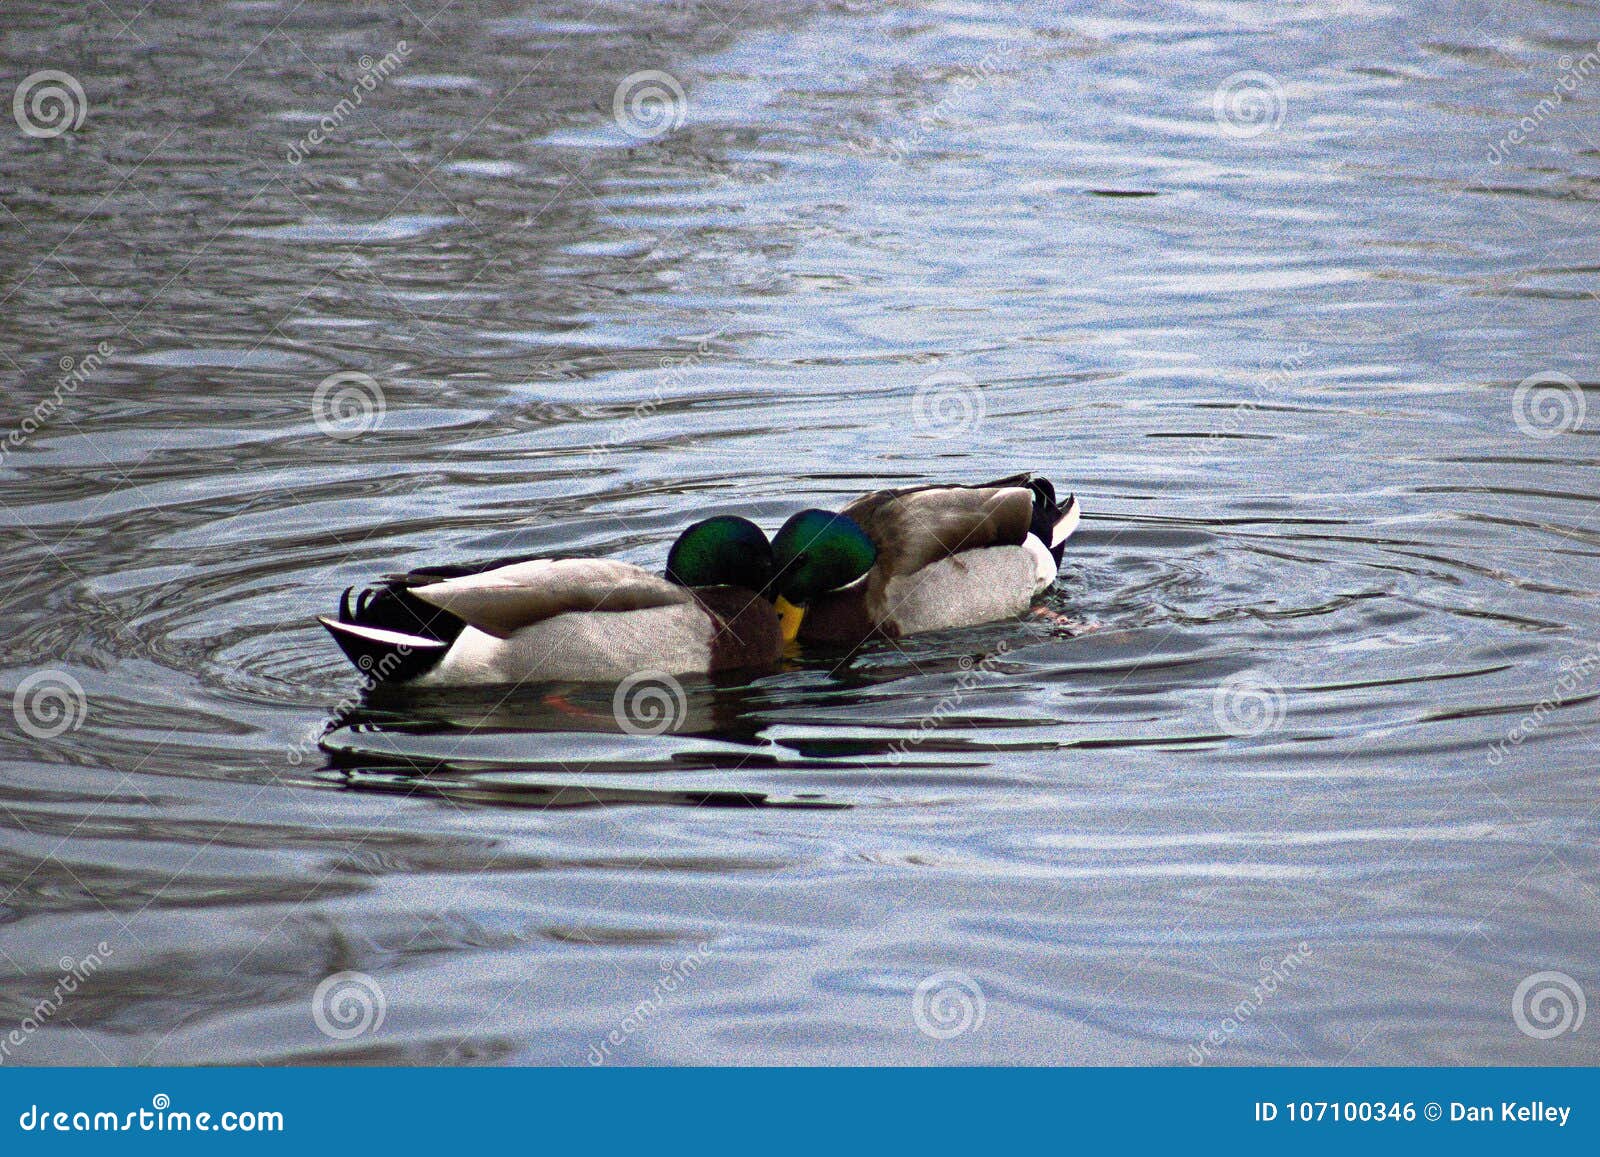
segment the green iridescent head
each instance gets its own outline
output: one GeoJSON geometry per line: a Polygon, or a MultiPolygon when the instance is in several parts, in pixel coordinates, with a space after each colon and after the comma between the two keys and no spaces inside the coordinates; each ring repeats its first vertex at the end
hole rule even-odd
{"type": "Polygon", "coordinates": [[[848,516],[821,510],[812,509],[798,512],[786,522],[772,541],[775,568],[774,591],[796,607],[802,607],[823,595],[849,585],[867,573],[876,562],[876,548],[861,526],[848,516]]]}
{"type": "Polygon", "coordinates": [[[694,523],[683,531],[669,552],[665,577],[686,587],[734,586],[762,593],[773,578],[773,550],[764,532],[749,520],[734,516],[717,516],[694,523]]]}

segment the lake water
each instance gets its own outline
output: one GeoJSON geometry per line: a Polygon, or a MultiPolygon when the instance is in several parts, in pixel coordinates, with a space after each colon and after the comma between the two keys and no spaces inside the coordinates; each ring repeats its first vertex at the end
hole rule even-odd
{"type": "Polygon", "coordinates": [[[765,4],[258,3],[80,13],[30,0],[7,4],[0,134],[0,367],[9,437],[1,470],[0,1029],[23,1028],[3,1063],[1600,1063],[1600,1022],[1577,1023],[1578,999],[1598,992],[1600,579],[1596,302],[1600,302],[1600,18],[1585,3],[765,4]],[[526,551],[599,553],[659,568],[677,528],[713,512],[745,512],[765,524],[887,484],[982,479],[1027,468],[1079,494],[1087,516],[1043,617],[795,660],[759,679],[687,682],[666,734],[629,734],[602,686],[362,699],[357,676],[314,622],[346,586],[398,568],[526,551]]]}

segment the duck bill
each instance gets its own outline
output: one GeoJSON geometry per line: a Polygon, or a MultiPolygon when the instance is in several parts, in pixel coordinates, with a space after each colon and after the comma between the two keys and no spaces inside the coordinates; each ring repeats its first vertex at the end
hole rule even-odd
{"type": "Polygon", "coordinates": [[[801,622],[805,614],[805,608],[793,604],[780,595],[775,601],[774,606],[779,616],[781,636],[785,644],[794,642],[797,637],[801,622]]]}

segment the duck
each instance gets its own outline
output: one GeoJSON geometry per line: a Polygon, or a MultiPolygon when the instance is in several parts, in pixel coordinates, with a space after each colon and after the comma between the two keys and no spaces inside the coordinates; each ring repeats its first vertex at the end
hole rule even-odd
{"type": "Polygon", "coordinates": [[[1074,494],[1059,503],[1052,482],[1024,473],[978,484],[940,484],[871,492],[851,502],[836,514],[810,510],[795,516],[802,539],[810,530],[829,537],[849,532],[841,523],[858,528],[874,549],[875,563],[855,581],[813,594],[801,602],[782,594],[775,603],[784,642],[859,644],[873,637],[897,638],[926,632],[972,626],[1019,616],[1057,579],[1067,540],[1078,527],[1082,509],[1074,494]]]}
{"type": "Polygon", "coordinates": [[[384,577],[353,596],[354,587],[344,590],[337,614],[317,617],[347,657],[373,684],[436,687],[513,684],[534,680],[560,682],[619,682],[642,673],[676,676],[772,666],[785,650],[777,604],[810,604],[864,577],[876,560],[876,550],[859,524],[819,510],[803,510],[789,519],[772,540],[749,519],[725,514],[697,521],[685,529],[670,548],[664,575],[613,559],[513,557],[473,564],[425,567],[384,577]]]}

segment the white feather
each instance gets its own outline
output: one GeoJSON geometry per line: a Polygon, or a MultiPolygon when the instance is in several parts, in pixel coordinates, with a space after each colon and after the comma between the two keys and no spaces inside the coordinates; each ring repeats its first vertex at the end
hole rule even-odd
{"type": "Polygon", "coordinates": [[[1074,496],[1069,498],[1069,503],[1061,518],[1052,529],[1050,547],[1058,547],[1066,541],[1078,527],[1081,516],[1081,505],[1074,496]]]}
{"type": "Polygon", "coordinates": [[[1037,595],[1047,589],[1056,579],[1058,572],[1056,560],[1050,550],[1037,535],[1030,533],[1026,536],[1023,546],[1032,558],[1034,565],[1034,586],[1033,593],[1037,595]]]}

